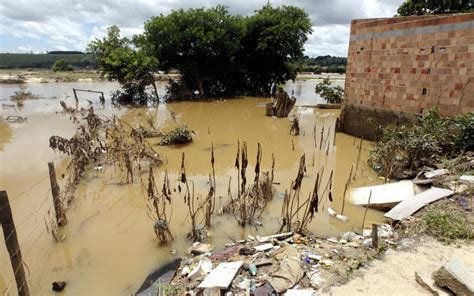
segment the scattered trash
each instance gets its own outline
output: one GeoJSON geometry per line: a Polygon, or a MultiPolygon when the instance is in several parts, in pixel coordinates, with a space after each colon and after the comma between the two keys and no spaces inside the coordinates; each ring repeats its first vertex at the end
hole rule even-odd
{"type": "Polygon", "coordinates": [[[257,268],[255,264],[250,264],[249,267],[249,271],[252,276],[255,276],[257,273],[257,268]]]}
{"type": "Polygon", "coordinates": [[[281,262],[278,271],[274,273],[269,277],[268,281],[277,293],[282,293],[286,291],[290,288],[294,286],[300,281],[304,274],[304,272],[300,265],[300,260],[296,257],[288,257],[281,262]]]}
{"type": "Polygon", "coordinates": [[[327,212],[330,216],[334,217],[338,214],[331,208],[327,208],[327,212]]]}
{"type": "Polygon", "coordinates": [[[65,286],[66,286],[66,282],[62,281],[56,281],[52,283],[52,290],[56,292],[60,292],[60,291],[64,290],[65,286]]]}
{"type": "Polygon", "coordinates": [[[321,284],[325,281],[324,280],[320,275],[317,271],[307,274],[310,280],[310,283],[312,287],[317,289],[321,288],[321,284]]]}
{"type": "Polygon", "coordinates": [[[273,239],[282,240],[287,238],[293,235],[293,232],[285,232],[287,233],[283,233],[267,236],[261,237],[257,236],[257,239],[260,243],[267,242],[273,239]]]}
{"type": "Polygon", "coordinates": [[[265,244],[257,246],[254,247],[255,250],[260,252],[261,251],[265,251],[269,250],[273,248],[273,244],[269,243],[265,244]]]}
{"type": "Polygon", "coordinates": [[[188,253],[192,255],[200,255],[211,252],[212,250],[212,246],[209,244],[204,243],[196,242],[188,249],[188,253]]]}
{"type": "Polygon", "coordinates": [[[198,263],[196,266],[190,268],[190,270],[187,276],[188,279],[193,280],[201,276],[208,274],[212,269],[212,263],[207,257],[203,257],[198,263]]]}
{"type": "Polygon", "coordinates": [[[436,169],[438,170],[434,170],[424,173],[424,176],[429,179],[441,176],[449,173],[449,170],[445,169],[436,169]]]}
{"type": "Polygon", "coordinates": [[[338,214],[336,215],[336,219],[337,219],[343,222],[347,222],[349,219],[348,217],[340,214],[338,214]]]}

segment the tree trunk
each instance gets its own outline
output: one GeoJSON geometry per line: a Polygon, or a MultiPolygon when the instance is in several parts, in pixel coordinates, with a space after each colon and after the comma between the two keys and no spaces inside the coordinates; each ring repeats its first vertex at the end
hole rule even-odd
{"type": "Polygon", "coordinates": [[[160,99],[158,94],[156,85],[155,80],[153,74],[150,74],[151,81],[152,87],[153,85],[154,92],[157,102],[159,102],[159,98],[160,99]]]}
{"type": "Polygon", "coordinates": [[[279,90],[276,95],[276,99],[275,102],[267,103],[266,106],[266,116],[285,117],[287,117],[290,112],[294,106],[296,102],[296,99],[293,95],[290,99],[289,94],[284,91],[279,90]]]}

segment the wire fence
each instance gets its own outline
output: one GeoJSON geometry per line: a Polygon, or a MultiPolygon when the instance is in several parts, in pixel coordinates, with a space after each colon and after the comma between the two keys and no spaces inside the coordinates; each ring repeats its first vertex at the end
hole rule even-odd
{"type": "MultiPolygon", "coordinates": [[[[21,252],[23,262],[13,272],[13,277],[9,280],[3,293],[3,295],[8,295],[16,285],[15,284],[15,278],[20,271],[20,267],[25,266],[28,272],[26,275],[26,281],[21,284],[18,290],[22,290],[30,281],[28,276],[30,275],[28,266],[25,262],[25,258],[29,257],[34,249],[38,244],[48,233],[48,228],[46,224],[40,221],[40,217],[44,218],[46,216],[53,210],[53,204],[51,196],[51,189],[49,188],[40,200],[35,199],[31,210],[19,220],[14,218],[15,229],[8,233],[3,233],[5,242],[11,239],[11,238],[18,230],[27,225],[30,226],[26,235],[22,235],[24,241],[13,254],[9,254],[8,259],[16,256],[21,252]]],[[[48,180],[49,176],[46,176],[35,182],[27,188],[11,198],[9,196],[9,202],[1,207],[0,210],[4,209],[5,207],[10,206],[14,203],[27,196],[32,192],[36,190],[39,185],[48,180]]]]}

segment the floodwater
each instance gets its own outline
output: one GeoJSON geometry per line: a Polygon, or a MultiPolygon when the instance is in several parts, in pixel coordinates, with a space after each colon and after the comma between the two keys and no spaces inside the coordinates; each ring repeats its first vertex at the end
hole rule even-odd
{"type": "MultiPolygon", "coordinates": [[[[68,115],[62,115],[59,99],[73,105],[72,88],[102,90],[107,94],[118,87],[115,83],[101,82],[77,83],[32,83],[25,85],[0,85],[1,115],[4,120],[9,115],[20,115],[28,118],[25,123],[0,123],[0,189],[8,192],[24,261],[27,267],[28,284],[32,295],[53,295],[51,283],[58,280],[68,282],[62,295],[128,295],[134,292],[150,272],[171,257],[170,250],[177,250],[177,256],[184,255],[190,243],[185,237],[191,226],[183,200],[183,193],[173,192],[169,215],[171,229],[176,239],[168,245],[159,246],[153,230],[153,222],[147,211],[146,183],[147,173],[135,177],[134,184],[124,184],[127,175],[118,168],[108,167],[99,172],[91,172],[78,188],[73,202],[67,210],[68,223],[65,227],[65,240],[58,243],[54,241],[46,226],[54,214],[47,167],[48,162],[54,161],[60,178],[62,173],[66,173],[67,159],[49,148],[49,136],[56,135],[71,137],[75,128],[68,115]],[[10,108],[9,96],[21,88],[41,97],[36,100],[26,101],[22,108],[10,108]]],[[[365,209],[346,204],[344,213],[350,220],[344,223],[328,215],[325,210],[330,207],[339,212],[342,206],[342,196],[351,166],[357,162],[359,140],[343,134],[334,135],[334,125],[339,112],[298,106],[290,117],[297,116],[300,120],[300,136],[289,135],[291,122],[288,118],[278,119],[264,116],[265,111],[262,104],[270,100],[261,98],[241,98],[208,102],[181,102],[143,108],[113,108],[108,99],[105,107],[100,106],[96,94],[80,93],[81,106],[87,106],[87,99],[92,100],[96,113],[107,116],[115,114],[133,126],[147,126],[147,119],[153,120],[154,125],[166,131],[184,123],[196,133],[192,144],[176,147],[154,146],[166,162],[155,170],[158,188],[162,183],[164,171],[168,171],[172,188],[177,189],[182,152],[186,154],[186,169],[188,177],[194,184],[196,196],[205,196],[208,191],[208,177],[211,172],[211,144],[215,149],[218,208],[227,198],[229,178],[231,176],[231,191],[237,191],[237,174],[234,164],[238,141],[248,143],[249,166],[247,170],[247,178],[252,181],[258,142],[263,148],[262,171],[270,170],[272,154],[275,158],[275,187],[277,194],[259,219],[263,226],[240,228],[231,215],[215,216],[212,221],[213,226],[209,231],[209,240],[218,250],[233,239],[244,239],[249,234],[270,235],[278,230],[283,194],[297,174],[299,157],[306,154],[306,172],[301,193],[303,199],[311,192],[317,172],[323,171],[323,186],[327,182],[330,172],[334,171],[333,202],[328,202],[326,194],[321,202],[324,207],[315,217],[308,228],[320,237],[340,235],[348,230],[360,230],[365,209]],[[324,127],[323,149],[319,150],[321,133],[324,127]],[[316,140],[313,133],[316,125],[316,140]]],[[[315,80],[299,80],[287,84],[286,90],[298,97],[297,105],[313,105],[324,102],[314,92],[315,80]]],[[[3,240],[0,240],[0,292],[7,295],[17,295],[12,270],[3,240]]],[[[380,182],[374,173],[366,164],[370,142],[363,142],[356,176],[350,186],[362,186],[380,182]]],[[[369,210],[365,224],[382,221],[383,217],[380,212],[369,210]]],[[[164,94],[164,84],[160,84],[160,93],[164,94]]],[[[149,139],[155,145],[159,139],[149,139]]],[[[336,84],[342,85],[344,81],[340,80],[336,84]]]]}

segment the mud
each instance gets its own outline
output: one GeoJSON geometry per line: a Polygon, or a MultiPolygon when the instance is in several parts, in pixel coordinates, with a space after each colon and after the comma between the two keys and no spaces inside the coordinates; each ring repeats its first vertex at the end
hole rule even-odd
{"type": "MultiPolygon", "coordinates": [[[[125,184],[126,173],[113,166],[105,166],[103,170],[91,172],[79,186],[74,201],[66,212],[69,222],[64,231],[66,238],[62,243],[56,243],[46,229],[45,220],[52,215],[53,206],[48,177],[47,162],[55,161],[59,179],[68,163],[68,159],[48,148],[48,139],[52,134],[69,138],[74,132],[74,125],[67,115],[62,115],[59,100],[64,100],[69,105],[75,105],[71,88],[102,90],[107,94],[116,88],[116,83],[91,83],[70,83],[14,85],[0,85],[0,98],[4,104],[13,92],[21,89],[39,96],[38,100],[26,101],[22,108],[0,108],[2,117],[20,115],[29,118],[25,124],[0,124],[0,189],[8,191],[24,260],[29,268],[29,284],[32,295],[50,294],[52,281],[67,281],[64,295],[91,294],[126,295],[134,292],[149,272],[171,257],[170,250],[176,250],[176,256],[184,255],[190,243],[184,238],[191,225],[183,199],[184,192],[179,193],[178,178],[182,153],[186,152],[186,171],[189,179],[193,181],[196,195],[205,196],[209,190],[211,144],[214,143],[217,207],[222,206],[226,198],[230,175],[232,191],[237,191],[237,172],[234,166],[238,140],[247,142],[249,159],[247,178],[252,180],[258,143],[262,145],[263,154],[261,167],[263,171],[271,169],[272,153],[275,157],[275,188],[278,192],[259,219],[261,227],[249,226],[241,229],[232,215],[214,216],[209,234],[209,241],[218,250],[233,239],[242,239],[248,235],[272,233],[278,230],[283,194],[297,174],[299,157],[305,152],[307,168],[302,184],[301,195],[305,198],[311,191],[317,174],[324,167],[322,184],[326,184],[331,170],[334,170],[333,203],[329,202],[326,195],[322,196],[321,205],[325,209],[317,213],[308,228],[320,237],[339,235],[347,231],[360,229],[365,209],[346,204],[344,213],[350,220],[344,223],[328,215],[325,210],[330,206],[339,212],[342,206],[341,199],[352,163],[357,162],[359,141],[344,134],[334,135],[334,127],[338,112],[299,107],[286,118],[277,119],[265,116],[264,104],[270,99],[256,98],[241,98],[208,102],[182,102],[142,108],[112,108],[108,97],[104,108],[100,105],[98,96],[91,94],[80,95],[80,105],[87,108],[90,99],[97,113],[109,116],[114,113],[134,127],[148,126],[148,120],[165,133],[184,124],[195,132],[192,143],[172,146],[158,146],[159,138],[146,138],[164,157],[165,163],[154,171],[159,188],[167,169],[172,189],[171,200],[170,227],[176,239],[170,244],[159,246],[153,228],[153,222],[147,215],[146,170],[131,184],[125,184]],[[294,115],[299,118],[300,136],[294,136],[289,133],[294,115]],[[321,141],[321,131],[324,127],[324,137],[321,141]],[[322,141],[325,148],[319,148],[322,141]]],[[[302,81],[287,84],[286,90],[299,98],[296,106],[323,103],[314,92],[314,80],[302,81]]],[[[362,186],[380,182],[366,164],[370,142],[363,142],[358,170],[351,186],[362,186]]],[[[9,295],[16,295],[11,268],[3,241],[0,240],[0,291],[8,290],[9,295]]],[[[382,213],[370,210],[367,215],[366,224],[382,221],[382,213]]],[[[159,84],[160,95],[164,94],[164,84],[159,84]]]]}

